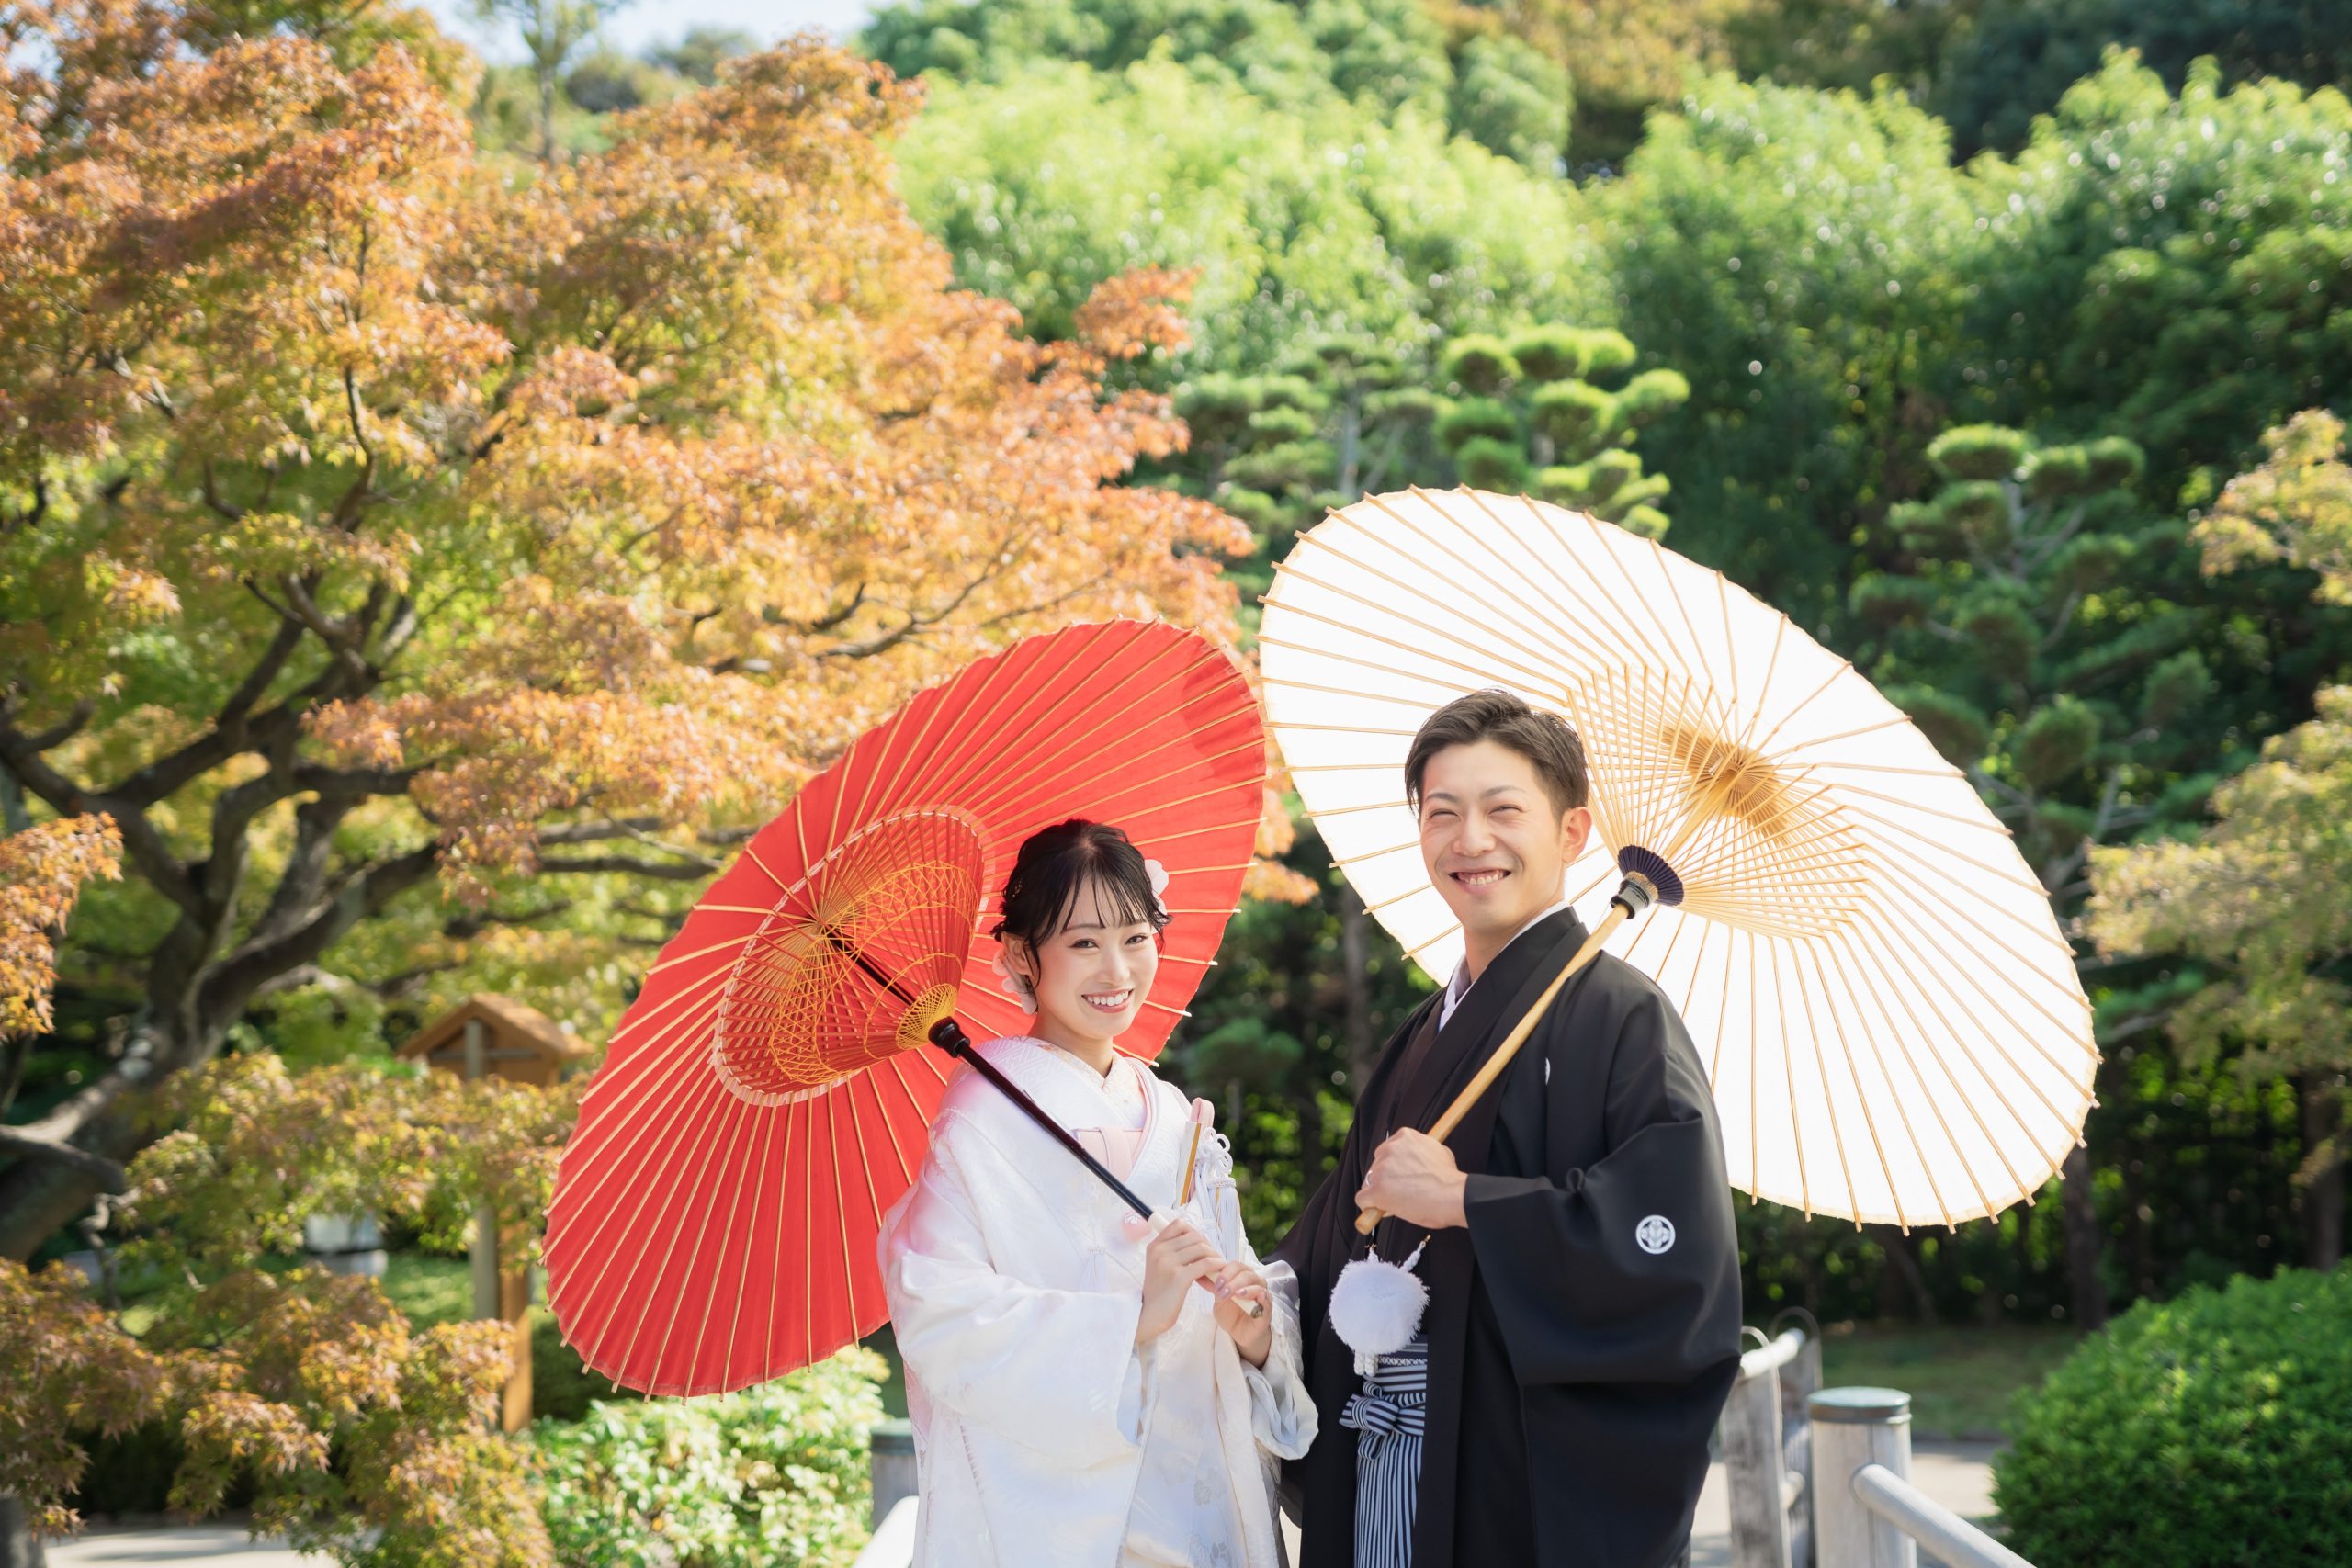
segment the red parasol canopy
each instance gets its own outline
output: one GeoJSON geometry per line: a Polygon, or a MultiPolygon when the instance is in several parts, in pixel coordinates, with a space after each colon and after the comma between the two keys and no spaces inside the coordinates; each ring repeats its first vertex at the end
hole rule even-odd
{"type": "Polygon", "coordinates": [[[1159,976],[1122,1048],[1156,1056],[1212,960],[1253,852],[1266,767],[1254,696],[1229,655],[1198,634],[1159,624],[1117,621],[1035,637],[969,667],[865,735],[753,839],[665,946],[612,1040],[560,1164],[544,1250],[552,1311],[586,1363],[621,1384],[657,1393],[716,1393],[767,1380],[820,1359],[888,1318],[876,1253],[879,1219],[911,1183],[952,1063],[927,1043],[932,1026],[954,1016],[978,1039],[1025,1032],[1029,1021],[994,971],[994,898],[1027,836],[1074,816],[1116,824],[1169,873],[1167,929],[1159,976]]]}

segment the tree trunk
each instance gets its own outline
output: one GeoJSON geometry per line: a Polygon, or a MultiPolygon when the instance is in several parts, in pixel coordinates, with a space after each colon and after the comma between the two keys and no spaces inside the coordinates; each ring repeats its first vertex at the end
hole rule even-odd
{"type": "Polygon", "coordinates": [[[0,1495],[0,1568],[44,1568],[47,1561],[40,1537],[33,1532],[28,1517],[20,1501],[13,1496],[0,1495]]]}
{"type": "Polygon", "coordinates": [[[2101,1274],[2102,1238],[2091,1188],[2093,1174],[2086,1149],[2079,1145],[2069,1151],[2063,1165],[2061,1195],[2066,1243],[2074,1324],[2086,1334],[2104,1327],[2108,1318],[2108,1303],[2101,1274]]]}
{"type": "Polygon", "coordinates": [[[1351,884],[1343,884],[1339,893],[1341,938],[1343,999],[1343,1042],[1354,1092],[1360,1096],[1376,1061],[1378,1043],[1374,1036],[1371,1015],[1368,916],[1351,884]]]}
{"type": "MultiPolygon", "coordinates": [[[[75,1221],[107,1187],[103,1179],[85,1168],[38,1156],[23,1156],[0,1175],[0,1257],[23,1262],[54,1233],[75,1221]]],[[[74,1145],[119,1163],[129,1160],[137,1151],[141,1142],[135,1119],[119,1111],[101,1115],[84,1133],[71,1140],[74,1145]]]]}
{"type": "Polygon", "coordinates": [[[2301,1190],[2298,1204],[2305,1266],[2319,1271],[2332,1270],[2342,1261],[2345,1211],[2345,1168],[2342,1146],[2342,1078],[2325,1071],[2297,1075],[2302,1145],[2307,1161],[2324,1145],[2335,1143],[2334,1152],[2301,1190]]]}
{"type": "MultiPolygon", "coordinates": [[[[226,1031],[209,1041],[181,1042],[146,1023],[134,1029],[121,1056],[97,1079],[45,1116],[9,1131],[82,1151],[119,1166],[132,1157],[150,1138],[135,1105],[140,1092],[178,1069],[210,1058],[226,1031]]],[[[76,1221],[100,1194],[120,1188],[88,1167],[33,1154],[20,1156],[0,1174],[0,1257],[23,1261],[54,1233],[76,1221]]]]}

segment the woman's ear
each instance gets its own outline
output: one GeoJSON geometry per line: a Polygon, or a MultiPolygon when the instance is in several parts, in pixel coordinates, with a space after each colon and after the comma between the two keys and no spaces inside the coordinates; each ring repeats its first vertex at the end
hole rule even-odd
{"type": "Polygon", "coordinates": [[[1008,933],[1000,940],[1007,969],[1034,988],[1038,976],[1038,967],[1035,953],[1025,938],[1008,933]]]}

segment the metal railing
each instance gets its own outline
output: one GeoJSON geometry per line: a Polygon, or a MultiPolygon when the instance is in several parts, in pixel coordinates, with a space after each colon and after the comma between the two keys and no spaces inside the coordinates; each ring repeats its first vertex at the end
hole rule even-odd
{"type": "MultiPolygon", "coordinates": [[[[2030,1568],[2034,1566],[1910,1484],[1910,1396],[1898,1391],[1866,1388],[1822,1389],[1819,1335],[1792,1326],[1745,1355],[1719,1426],[1729,1491],[1733,1568],[1917,1568],[1922,1546],[1949,1568],[2030,1568]]],[[[916,1477],[911,1429],[903,1420],[877,1427],[872,1439],[874,1534],[854,1568],[907,1568],[914,1549],[916,1477]]]]}
{"type": "Polygon", "coordinates": [[[1910,1396],[1899,1391],[1873,1388],[1847,1388],[1817,1392],[1807,1401],[1813,1433],[1815,1535],[1821,1568],[1916,1568],[1923,1545],[1948,1568],[2032,1568],[2032,1564],[1911,1484],[1910,1396]]]}
{"type": "Polygon", "coordinates": [[[1865,1388],[1822,1390],[1819,1335],[1791,1327],[1745,1354],[1719,1426],[1729,1495],[1733,1568],[1917,1568],[1922,1546],[1949,1568],[2033,1568],[2030,1562],[1910,1484],[1910,1396],[1898,1391],[1865,1388]]]}

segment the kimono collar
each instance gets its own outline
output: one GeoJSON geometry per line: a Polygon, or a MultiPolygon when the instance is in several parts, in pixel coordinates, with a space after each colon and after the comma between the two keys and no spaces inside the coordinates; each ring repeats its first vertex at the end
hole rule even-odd
{"type": "Polygon", "coordinates": [[[1412,1083],[1400,1083],[1400,1108],[1408,1114],[1396,1124],[1427,1127],[1485,1061],[1494,1044],[1521,1015],[1583,942],[1586,931],[1572,907],[1562,907],[1526,928],[1489,963],[1453,1012],[1439,1022],[1433,1050],[1412,1083]]]}

